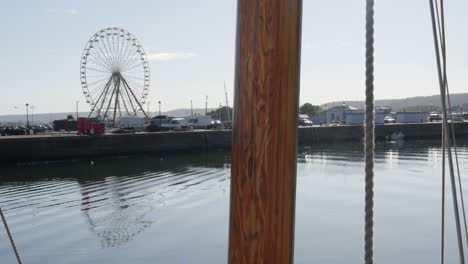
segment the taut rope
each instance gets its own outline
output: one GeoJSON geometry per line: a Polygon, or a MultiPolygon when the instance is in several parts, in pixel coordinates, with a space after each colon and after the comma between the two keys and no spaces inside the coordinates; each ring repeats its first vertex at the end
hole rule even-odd
{"type": "MultiPolygon", "coordinates": [[[[451,147],[452,141],[447,118],[448,118],[446,102],[446,89],[447,85],[446,81],[445,64],[444,65],[444,72],[443,72],[441,63],[439,43],[441,43],[443,50],[444,63],[445,61],[445,43],[443,37],[445,36],[438,36],[437,32],[436,15],[438,18],[439,14],[434,10],[434,4],[433,0],[429,0],[433,33],[435,53],[436,56],[437,68],[440,90],[442,107],[443,111],[443,117],[445,141],[448,157],[448,162],[449,166],[452,195],[455,217],[458,244],[459,252],[459,258],[460,264],[464,264],[464,253],[460,221],[457,193],[455,178],[454,173],[452,156],[451,147]]],[[[443,16],[443,13],[440,15],[443,16]]]]}
{"type": "Polygon", "coordinates": [[[373,86],[374,77],[374,0],[367,0],[366,3],[366,98],[365,102],[366,106],[365,119],[365,264],[373,264],[373,194],[374,196],[373,188],[374,184],[373,182],[374,174],[373,170],[374,166],[374,103],[374,84],[373,86]]]}
{"type": "Polygon", "coordinates": [[[22,262],[17,249],[10,231],[8,226],[7,223],[6,219],[1,208],[0,209],[0,215],[2,219],[4,225],[8,236],[13,249],[16,257],[19,264],[22,264],[22,262]]]}

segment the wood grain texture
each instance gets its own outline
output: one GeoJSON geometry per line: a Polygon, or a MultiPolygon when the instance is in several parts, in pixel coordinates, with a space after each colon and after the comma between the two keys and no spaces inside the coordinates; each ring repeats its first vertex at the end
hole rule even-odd
{"type": "Polygon", "coordinates": [[[235,80],[235,109],[233,133],[229,247],[229,263],[293,263],[296,172],[296,141],[299,86],[302,0],[238,0],[235,80]]]}

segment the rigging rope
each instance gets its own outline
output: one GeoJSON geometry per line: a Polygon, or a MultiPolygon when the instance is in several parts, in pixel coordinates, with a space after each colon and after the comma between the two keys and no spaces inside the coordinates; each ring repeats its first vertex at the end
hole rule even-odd
{"type": "Polygon", "coordinates": [[[464,221],[465,236],[468,246],[468,230],[466,218],[466,214],[464,202],[464,198],[459,165],[457,148],[453,116],[452,111],[452,106],[450,97],[450,93],[448,83],[447,73],[446,50],[445,25],[444,6],[444,1],[440,0],[440,16],[437,1],[435,3],[435,8],[437,16],[437,21],[439,32],[439,36],[441,45],[443,68],[444,84],[446,91],[447,100],[449,112],[450,127],[453,144],[452,145],[454,149],[455,158],[457,173],[458,183],[460,194],[460,198],[462,210],[463,221],[464,221]]]}
{"type": "Polygon", "coordinates": [[[374,87],[373,83],[374,79],[374,0],[367,0],[366,3],[366,92],[365,90],[366,96],[365,103],[366,107],[365,120],[365,188],[365,264],[373,264],[373,194],[374,196],[373,188],[374,184],[373,180],[374,176],[374,124],[374,87]]]}
{"type": "Polygon", "coordinates": [[[442,182],[441,186],[442,190],[441,205],[441,256],[440,254],[441,260],[441,264],[444,264],[445,240],[445,131],[445,126],[442,122],[442,176],[442,182]]]}
{"type": "Polygon", "coordinates": [[[8,226],[7,223],[6,219],[1,208],[0,209],[0,215],[2,219],[4,225],[8,236],[13,249],[16,257],[19,264],[22,264],[22,262],[17,249],[10,231],[8,226]]]}
{"type": "MultiPolygon", "coordinates": [[[[457,233],[458,246],[459,250],[460,263],[463,264],[464,262],[464,255],[463,242],[461,237],[461,233],[460,220],[457,196],[456,191],[456,186],[454,174],[452,157],[451,150],[451,139],[450,131],[448,127],[447,115],[446,98],[446,88],[445,55],[446,55],[444,50],[445,46],[444,38],[445,32],[438,36],[436,26],[436,15],[439,20],[439,12],[435,13],[433,0],[429,0],[433,33],[436,59],[439,82],[443,112],[443,117],[445,141],[447,150],[450,173],[450,177],[454,209],[457,233]],[[439,41],[441,43],[443,51],[444,63],[444,72],[442,72],[441,65],[439,45],[439,41]]],[[[444,16],[443,11],[441,16],[444,16]]]]}

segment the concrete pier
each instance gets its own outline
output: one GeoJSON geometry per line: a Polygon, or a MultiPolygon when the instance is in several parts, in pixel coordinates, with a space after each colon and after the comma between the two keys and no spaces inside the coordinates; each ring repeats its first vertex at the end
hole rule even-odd
{"type": "MultiPolygon", "coordinates": [[[[222,131],[161,132],[153,133],[119,134],[113,134],[98,136],[57,135],[0,137],[0,162],[21,162],[70,159],[76,158],[91,157],[166,153],[170,152],[225,148],[231,148],[231,130],[222,131]]],[[[321,142],[359,141],[363,139],[363,126],[315,126],[313,127],[302,127],[298,129],[298,145],[308,145],[321,142]]],[[[405,136],[405,140],[420,139],[441,139],[441,123],[422,123],[420,124],[400,124],[376,125],[376,139],[381,140],[395,132],[402,132],[405,136]]],[[[457,138],[468,138],[468,123],[454,123],[457,138]]]]}

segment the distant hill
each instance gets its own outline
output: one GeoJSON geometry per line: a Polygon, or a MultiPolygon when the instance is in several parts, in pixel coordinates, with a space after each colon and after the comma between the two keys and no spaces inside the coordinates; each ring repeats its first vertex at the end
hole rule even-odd
{"type": "MultiPolygon", "coordinates": [[[[390,99],[376,100],[375,103],[376,106],[384,106],[392,109],[392,111],[429,111],[432,107],[432,110],[436,110],[441,108],[441,104],[440,95],[434,95],[430,96],[426,96],[412,97],[401,99],[390,99]]],[[[451,94],[451,102],[452,106],[457,106],[462,107],[466,110],[468,110],[468,93],[460,93],[458,94],[451,94]]],[[[364,108],[364,101],[344,101],[344,103],[348,105],[353,106],[359,108],[364,108]]],[[[336,101],[321,105],[323,108],[326,104],[328,109],[334,106],[341,105],[343,101],[336,101]]]]}

